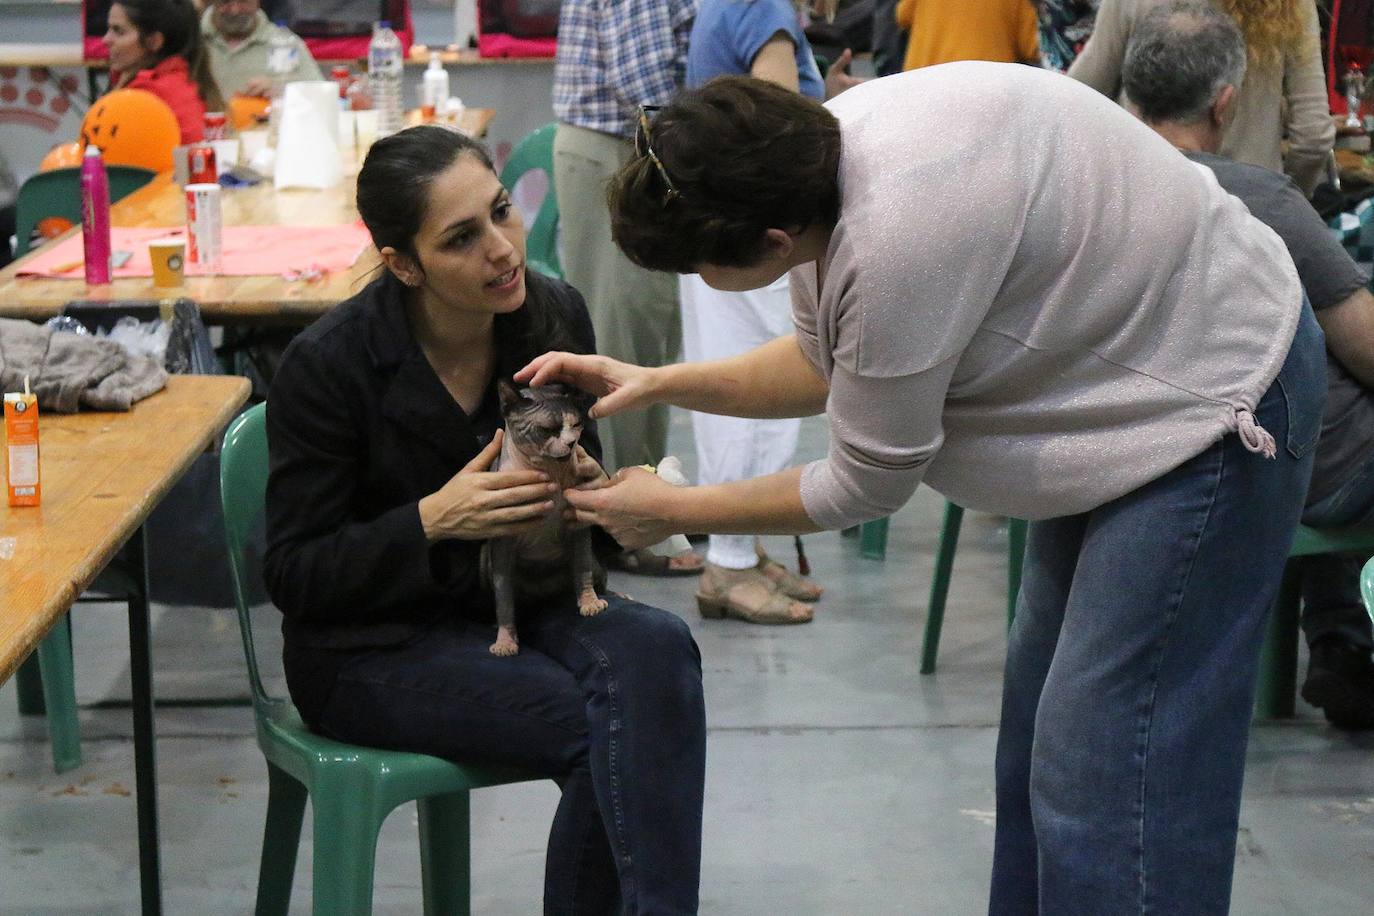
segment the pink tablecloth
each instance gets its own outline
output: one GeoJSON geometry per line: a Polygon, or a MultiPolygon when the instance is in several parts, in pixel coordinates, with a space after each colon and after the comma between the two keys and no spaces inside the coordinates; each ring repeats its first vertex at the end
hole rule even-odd
{"type": "MultiPolygon", "coordinates": [[[[347,270],[370,243],[369,235],[361,223],[338,225],[309,225],[228,226],[223,229],[223,265],[216,274],[230,276],[273,275],[312,269],[328,272],[347,270]]],[[[113,271],[114,278],[149,277],[152,272],[147,242],[156,239],[185,236],[185,227],[137,228],[115,227],[111,230],[113,251],[130,251],[133,257],[123,266],[113,271]]],[[[62,241],[43,248],[16,273],[21,277],[82,279],[82,238],[78,233],[62,241]]],[[[188,274],[196,274],[194,266],[188,265],[188,274]]]]}

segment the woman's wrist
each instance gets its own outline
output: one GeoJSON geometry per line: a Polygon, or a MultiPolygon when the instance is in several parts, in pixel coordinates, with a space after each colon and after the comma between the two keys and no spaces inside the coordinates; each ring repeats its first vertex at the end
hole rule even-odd
{"type": "Polygon", "coordinates": [[[442,535],[439,529],[439,521],[441,514],[438,505],[438,494],[434,493],[420,499],[417,504],[417,508],[421,527],[427,542],[432,544],[441,539],[442,535]]]}

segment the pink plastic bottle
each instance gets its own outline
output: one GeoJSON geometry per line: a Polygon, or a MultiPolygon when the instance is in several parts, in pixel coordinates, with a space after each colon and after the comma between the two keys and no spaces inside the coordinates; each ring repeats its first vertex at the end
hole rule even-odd
{"type": "Polygon", "coordinates": [[[110,205],[107,173],[99,149],[92,144],[87,146],[82,162],[80,180],[85,281],[89,285],[111,283],[111,254],[110,205]]]}

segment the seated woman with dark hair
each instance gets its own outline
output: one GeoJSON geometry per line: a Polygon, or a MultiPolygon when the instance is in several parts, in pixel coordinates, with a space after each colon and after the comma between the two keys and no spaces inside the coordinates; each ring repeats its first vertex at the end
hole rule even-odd
{"type": "MultiPolygon", "coordinates": [[[[357,207],[386,266],[380,277],[303,332],[285,352],[268,401],[267,585],[284,618],[284,666],[290,693],[306,722],[323,734],[354,743],[533,769],[558,781],[563,793],[550,835],[545,874],[545,912],[682,914],[697,911],[706,732],[699,652],[683,620],[611,593],[607,610],[582,617],[569,588],[567,600],[519,610],[520,654],[500,658],[488,651],[495,632],[492,597],[478,570],[482,542],[544,525],[555,487],[542,472],[490,469],[502,446],[496,382],[559,339],[591,353],[592,327],[582,297],[568,285],[526,270],[523,225],[482,146],[445,128],[417,126],[374,144],[358,177],[357,207]]],[[[587,425],[580,477],[603,481],[594,424],[587,425]]]]}
{"type": "Polygon", "coordinates": [[[167,103],[179,123],[182,144],[203,140],[204,115],[207,110],[223,110],[223,102],[210,71],[201,39],[198,13],[190,0],[121,0],[111,5],[104,42],[109,51],[110,89],[141,89],[151,92],[167,103]]]}

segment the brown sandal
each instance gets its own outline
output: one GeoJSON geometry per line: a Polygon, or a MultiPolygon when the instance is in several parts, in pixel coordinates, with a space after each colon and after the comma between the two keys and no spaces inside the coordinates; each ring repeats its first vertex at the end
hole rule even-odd
{"type": "Polygon", "coordinates": [[[757,552],[760,558],[759,569],[774,584],[778,591],[792,598],[805,602],[813,602],[819,600],[824,593],[824,588],[806,578],[791,571],[770,557],[759,548],[757,552]]]}
{"type": "Polygon", "coordinates": [[[807,623],[813,619],[813,608],[808,604],[793,600],[775,588],[772,582],[757,568],[742,570],[725,569],[708,563],[695,597],[701,614],[705,619],[722,619],[731,618],[762,625],[781,625],[807,623]]]}
{"type": "Polygon", "coordinates": [[[641,575],[661,577],[691,576],[701,574],[704,568],[704,562],[689,566],[674,566],[672,561],[679,557],[699,559],[700,555],[690,551],[670,557],[654,553],[646,548],[635,550],[626,550],[608,557],[604,565],[611,569],[641,575]]]}

